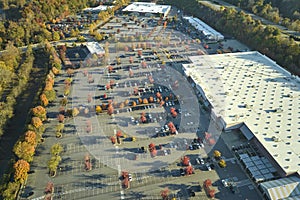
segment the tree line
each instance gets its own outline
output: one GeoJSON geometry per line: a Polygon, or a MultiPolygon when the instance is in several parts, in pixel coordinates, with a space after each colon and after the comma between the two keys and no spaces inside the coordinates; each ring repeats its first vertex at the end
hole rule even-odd
{"type": "Polygon", "coordinates": [[[217,10],[211,7],[209,7],[195,0],[184,2],[177,0],[172,1],[170,0],[165,0],[164,3],[174,5],[182,9],[186,12],[201,19],[219,31],[230,34],[253,49],[261,52],[274,60],[280,65],[285,68],[293,74],[300,75],[300,62],[299,58],[300,52],[300,48],[297,42],[295,42],[293,38],[285,37],[284,36],[279,29],[273,26],[263,25],[260,20],[256,20],[242,11],[238,11],[233,8],[222,7],[217,10]]]}
{"type": "Polygon", "coordinates": [[[22,55],[16,47],[9,45],[6,49],[6,51],[1,54],[0,59],[0,93],[1,97],[0,106],[0,136],[3,134],[5,126],[9,119],[13,117],[14,107],[17,103],[17,99],[24,90],[25,89],[29,79],[29,77],[33,67],[34,57],[31,46],[28,47],[26,53],[22,55]]]}
{"type": "MultiPolygon", "coordinates": [[[[28,176],[28,173],[30,169],[30,164],[33,160],[33,157],[38,146],[40,144],[44,142],[43,134],[45,130],[45,126],[44,123],[47,119],[47,113],[46,106],[57,98],[53,88],[54,82],[55,73],[58,73],[60,71],[55,66],[60,66],[54,62],[58,62],[55,58],[56,53],[53,49],[49,42],[45,42],[45,51],[49,58],[49,65],[52,66],[49,71],[46,77],[44,86],[40,96],[40,102],[38,106],[32,108],[31,112],[31,116],[29,121],[26,127],[24,132],[14,146],[13,151],[17,158],[12,164],[13,170],[5,177],[2,179],[8,179],[1,186],[1,194],[4,199],[15,199],[18,192],[20,188],[25,182],[28,176]]],[[[20,74],[21,79],[27,80],[26,78],[26,74],[20,74]]],[[[26,72],[25,68],[22,72],[26,72]]],[[[30,57],[32,60],[34,59],[30,57]]]]}
{"type": "Polygon", "coordinates": [[[254,13],[255,14],[265,18],[278,24],[281,24],[287,27],[292,30],[299,31],[300,31],[300,11],[299,13],[300,6],[299,1],[291,0],[286,1],[270,0],[260,0],[256,1],[250,0],[237,0],[239,1],[233,0],[225,0],[225,1],[237,6],[254,13]],[[286,8],[289,7],[289,9],[286,8]]]}

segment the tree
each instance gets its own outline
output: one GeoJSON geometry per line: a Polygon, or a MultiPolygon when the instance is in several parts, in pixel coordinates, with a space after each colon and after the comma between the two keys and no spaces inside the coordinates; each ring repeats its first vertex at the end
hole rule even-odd
{"type": "Polygon", "coordinates": [[[103,35],[97,32],[95,35],[95,40],[98,41],[98,42],[103,40],[103,35]]]}
{"type": "Polygon", "coordinates": [[[36,128],[40,128],[43,124],[42,120],[38,117],[32,117],[31,124],[36,128]]]}
{"type": "Polygon", "coordinates": [[[190,164],[190,160],[188,156],[185,156],[181,159],[183,166],[189,166],[190,164]]]}
{"type": "Polygon", "coordinates": [[[185,170],[186,174],[187,175],[191,175],[193,172],[194,171],[192,166],[190,165],[188,166],[187,166],[185,170]]]}
{"type": "Polygon", "coordinates": [[[142,104],[143,102],[142,98],[139,98],[138,100],[139,104],[142,104]]]}
{"type": "Polygon", "coordinates": [[[221,168],[225,168],[227,165],[225,160],[221,159],[218,163],[221,168]]]}
{"type": "Polygon", "coordinates": [[[148,104],[148,99],[146,98],[143,99],[143,104],[148,104]]]}
{"type": "Polygon", "coordinates": [[[41,106],[37,106],[33,108],[32,111],[34,116],[37,117],[38,117],[43,121],[47,119],[46,115],[47,113],[45,108],[41,106]]]}
{"type": "Polygon", "coordinates": [[[64,124],[62,123],[58,123],[56,127],[56,132],[62,133],[64,128],[64,124]]]}
{"type": "Polygon", "coordinates": [[[53,145],[52,146],[50,151],[52,155],[56,156],[60,154],[63,150],[63,146],[62,148],[61,144],[57,143],[53,145]]]}
{"type": "Polygon", "coordinates": [[[220,151],[216,150],[214,150],[214,156],[217,160],[218,159],[222,156],[221,155],[220,151]]]}
{"type": "Polygon", "coordinates": [[[16,154],[18,158],[26,160],[27,162],[31,162],[33,160],[33,156],[35,152],[35,146],[25,141],[22,142],[20,141],[16,143],[13,150],[15,154],[16,154]]]}
{"type": "Polygon", "coordinates": [[[132,106],[135,107],[137,105],[135,101],[132,101],[132,106]]]}
{"type": "Polygon", "coordinates": [[[169,189],[167,188],[165,188],[165,189],[161,191],[161,196],[163,199],[164,200],[168,200],[169,193],[169,189]]]}
{"type": "Polygon", "coordinates": [[[168,125],[169,129],[171,134],[177,134],[177,131],[175,125],[174,126],[173,122],[169,122],[168,125]]]}
{"type": "Polygon", "coordinates": [[[98,114],[102,113],[102,109],[101,106],[97,105],[95,109],[96,113],[97,114],[98,114]]]}
{"type": "Polygon", "coordinates": [[[112,105],[113,104],[109,104],[107,109],[107,113],[110,115],[112,115],[114,111],[114,109],[112,105]]]}
{"type": "Polygon", "coordinates": [[[150,143],[148,147],[149,147],[149,150],[152,157],[154,157],[158,154],[157,153],[156,147],[154,143],[150,143]]]}
{"type": "Polygon", "coordinates": [[[63,123],[65,119],[65,116],[62,114],[58,114],[57,118],[60,123],[63,123]]]}
{"type": "Polygon", "coordinates": [[[79,111],[76,107],[72,109],[72,117],[76,117],[79,113],[79,111]]]}
{"type": "Polygon", "coordinates": [[[42,106],[46,106],[50,103],[49,102],[45,94],[44,93],[40,95],[40,99],[42,106]]]}
{"type": "Polygon", "coordinates": [[[56,94],[55,89],[54,91],[52,87],[52,90],[44,90],[43,94],[45,95],[48,101],[49,102],[53,102],[56,98],[56,94]]]}
{"type": "Polygon", "coordinates": [[[44,191],[46,195],[47,194],[53,194],[54,192],[54,186],[53,182],[48,182],[44,191]]]}
{"type": "Polygon", "coordinates": [[[15,181],[20,183],[23,184],[27,178],[28,176],[28,174],[27,174],[30,169],[30,166],[28,162],[24,160],[20,159],[22,160],[18,160],[14,165],[14,171],[15,169],[14,178],[15,181]]]}
{"type": "Polygon", "coordinates": [[[26,142],[32,145],[32,146],[36,146],[36,133],[34,131],[30,131],[30,130],[26,132],[25,135],[25,142],[26,142]]]}
{"type": "Polygon", "coordinates": [[[68,102],[68,99],[66,98],[62,98],[64,99],[61,99],[60,103],[62,106],[66,106],[68,102]]]}
{"type": "Polygon", "coordinates": [[[6,189],[3,193],[2,196],[3,196],[5,200],[12,200],[16,199],[16,195],[19,190],[19,183],[15,182],[9,182],[6,189]]]}
{"type": "Polygon", "coordinates": [[[58,156],[52,156],[48,163],[48,165],[49,171],[51,176],[55,176],[57,168],[58,165],[61,160],[61,157],[57,155],[58,156]]]}

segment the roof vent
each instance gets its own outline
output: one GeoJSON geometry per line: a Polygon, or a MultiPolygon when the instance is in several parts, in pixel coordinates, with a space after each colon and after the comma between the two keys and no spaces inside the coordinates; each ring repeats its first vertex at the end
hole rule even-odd
{"type": "Polygon", "coordinates": [[[276,108],[274,111],[277,113],[279,113],[283,112],[282,108],[276,108]]]}

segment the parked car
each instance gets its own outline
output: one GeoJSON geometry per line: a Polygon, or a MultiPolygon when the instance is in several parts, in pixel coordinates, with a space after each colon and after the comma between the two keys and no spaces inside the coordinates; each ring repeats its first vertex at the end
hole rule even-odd
{"type": "Polygon", "coordinates": [[[223,186],[226,187],[228,187],[229,186],[228,181],[227,179],[222,179],[221,181],[223,186]]]}
{"type": "Polygon", "coordinates": [[[207,162],[206,167],[208,171],[211,171],[211,168],[209,164],[207,162]]]}
{"type": "Polygon", "coordinates": [[[182,168],[180,168],[180,175],[183,176],[185,175],[185,170],[182,168]]]}

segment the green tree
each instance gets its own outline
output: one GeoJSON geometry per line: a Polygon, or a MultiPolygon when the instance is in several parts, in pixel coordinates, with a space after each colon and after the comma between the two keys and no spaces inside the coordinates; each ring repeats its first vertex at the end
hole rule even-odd
{"type": "Polygon", "coordinates": [[[23,159],[28,162],[31,162],[33,160],[33,156],[35,152],[35,145],[34,145],[31,143],[24,141],[22,142],[20,141],[16,143],[13,150],[15,154],[16,154],[18,158],[23,159]]]}
{"type": "Polygon", "coordinates": [[[60,39],[60,34],[59,33],[55,31],[55,32],[52,33],[52,37],[54,41],[59,41],[60,39]]]}
{"type": "Polygon", "coordinates": [[[14,200],[16,199],[16,195],[19,190],[19,183],[15,182],[9,182],[6,189],[4,191],[2,195],[5,200],[14,200]]]}
{"type": "Polygon", "coordinates": [[[55,156],[59,155],[63,150],[63,146],[62,148],[61,144],[57,144],[59,143],[55,144],[51,147],[51,154],[55,156]]]}

